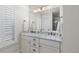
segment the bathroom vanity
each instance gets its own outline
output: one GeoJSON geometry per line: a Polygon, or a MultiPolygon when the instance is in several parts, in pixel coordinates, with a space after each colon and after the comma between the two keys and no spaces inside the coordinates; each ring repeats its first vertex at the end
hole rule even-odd
{"type": "Polygon", "coordinates": [[[21,37],[22,36],[21,38],[22,40],[21,46],[22,45],[21,49],[22,47],[21,52],[26,53],[56,53],[61,52],[61,42],[62,44],[61,38],[56,37],[52,36],[49,36],[41,34],[29,33],[22,33],[21,37]]]}
{"type": "Polygon", "coordinates": [[[61,27],[62,23],[62,15],[61,10],[62,10],[60,6],[46,6],[40,5],[38,6],[29,6],[29,28],[25,27],[27,28],[27,31],[24,30],[21,35],[21,52],[26,53],[60,53],[61,51],[62,37],[62,25],[61,27]]]}

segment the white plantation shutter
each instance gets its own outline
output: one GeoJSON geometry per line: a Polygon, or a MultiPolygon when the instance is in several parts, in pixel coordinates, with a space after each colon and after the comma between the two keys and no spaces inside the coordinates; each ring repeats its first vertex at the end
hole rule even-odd
{"type": "Polygon", "coordinates": [[[0,7],[0,42],[7,40],[14,40],[15,36],[15,9],[11,6],[7,6],[3,5],[1,6],[0,7]]]}

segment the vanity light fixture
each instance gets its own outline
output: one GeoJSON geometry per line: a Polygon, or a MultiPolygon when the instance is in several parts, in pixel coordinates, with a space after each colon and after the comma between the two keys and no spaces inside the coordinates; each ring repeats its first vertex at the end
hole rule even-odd
{"type": "Polygon", "coordinates": [[[33,10],[34,13],[42,12],[48,10],[52,8],[61,7],[57,5],[51,6],[52,5],[48,6],[41,6],[40,8],[36,9],[33,10]]]}
{"type": "Polygon", "coordinates": [[[42,11],[45,11],[51,9],[51,6],[44,6],[46,7],[42,7],[42,11]]]}
{"type": "Polygon", "coordinates": [[[46,6],[33,10],[34,13],[40,12],[48,10],[52,8],[51,6],[46,6]]]}
{"type": "Polygon", "coordinates": [[[39,8],[35,10],[33,10],[34,13],[41,12],[41,9],[39,8]]]}

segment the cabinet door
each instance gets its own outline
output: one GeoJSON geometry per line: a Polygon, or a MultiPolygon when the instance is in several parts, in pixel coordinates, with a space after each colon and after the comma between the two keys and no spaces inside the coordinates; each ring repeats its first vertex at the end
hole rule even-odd
{"type": "Polygon", "coordinates": [[[44,39],[40,39],[40,44],[42,45],[46,45],[52,47],[58,48],[59,50],[59,42],[57,42],[47,39],[49,40],[44,39]]]}
{"type": "Polygon", "coordinates": [[[21,43],[21,52],[26,53],[30,53],[30,38],[28,37],[24,38],[22,38],[21,43]]]}
{"type": "Polygon", "coordinates": [[[40,52],[43,53],[54,53],[59,52],[59,42],[57,42],[49,40],[44,39],[40,39],[40,52]]]}
{"type": "Polygon", "coordinates": [[[41,45],[40,49],[40,53],[58,53],[59,51],[59,49],[54,47],[50,47],[45,45],[41,45]]]}

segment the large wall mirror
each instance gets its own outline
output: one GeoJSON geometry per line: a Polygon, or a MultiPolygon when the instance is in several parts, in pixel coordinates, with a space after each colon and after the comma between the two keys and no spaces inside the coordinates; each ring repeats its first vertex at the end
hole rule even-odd
{"type": "Polygon", "coordinates": [[[30,25],[29,23],[30,27],[29,26],[30,30],[28,31],[35,32],[55,32],[61,30],[59,29],[60,27],[59,28],[61,21],[61,16],[62,18],[61,13],[61,7],[59,6],[53,5],[55,6],[43,5],[30,5],[29,8],[30,11],[29,12],[30,25]]]}

